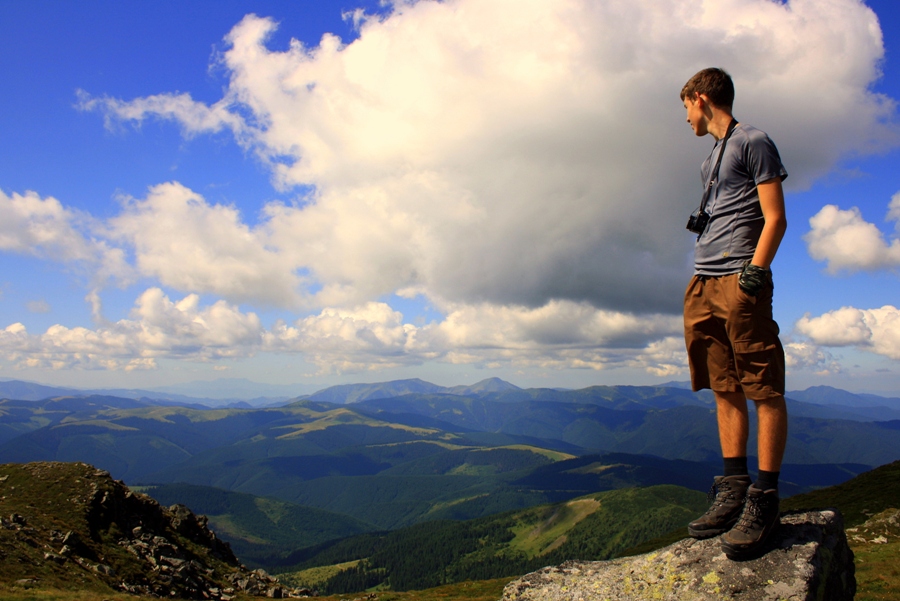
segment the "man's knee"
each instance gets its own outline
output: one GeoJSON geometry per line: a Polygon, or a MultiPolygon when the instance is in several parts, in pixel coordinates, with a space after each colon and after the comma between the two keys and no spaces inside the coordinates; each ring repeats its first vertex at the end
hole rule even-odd
{"type": "Polygon", "coordinates": [[[782,413],[786,413],[786,403],[784,395],[775,395],[764,398],[758,400],[754,399],[753,401],[757,407],[757,411],[762,410],[772,411],[782,413]]]}
{"type": "Polygon", "coordinates": [[[733,406],[737,408],[746,407],[746,397],[742,391],[714,391],[714,395],[717,405],[733,406]]]}

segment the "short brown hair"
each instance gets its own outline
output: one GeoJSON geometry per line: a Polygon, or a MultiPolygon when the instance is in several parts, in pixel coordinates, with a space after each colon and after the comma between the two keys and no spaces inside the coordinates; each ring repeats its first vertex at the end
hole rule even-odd
{"type": "Polygon", "coordinates": [[[681,91],[681,100],[683,101],[687,98],[693,98],[698,94],[703,94],[716,106],[730,110],[733,105],[735,94],[734,86],[730,75],[721,68],[708,68],[700,71],[690,78],[681,91]]]}

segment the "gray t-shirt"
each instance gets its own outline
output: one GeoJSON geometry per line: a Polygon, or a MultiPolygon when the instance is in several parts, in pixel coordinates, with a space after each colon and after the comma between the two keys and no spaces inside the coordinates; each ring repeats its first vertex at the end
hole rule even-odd
{"type": "MultiPolygon", "coordinates": [[[[714,185],[705,210],[711,215],[706,229],[695,244],[695,275],[718,276],[741,272],[744,261],[752,259],[764,224],[764,220],[758,197],[757,185],[777,177],[784,181],[788,174],[781,162],[777,148],[765,133],[749,125],[738,124],[727,142],[721,163],[718,180],[714,185]]],[[[705,189],[721,148],[722,140],[717,140],[713,150],[701,168],[702,183],[705,189]]]]}

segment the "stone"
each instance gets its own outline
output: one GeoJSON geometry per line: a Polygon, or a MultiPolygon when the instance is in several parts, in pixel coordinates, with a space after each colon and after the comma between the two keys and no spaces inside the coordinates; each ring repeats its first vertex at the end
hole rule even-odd
{"type": "Polygon", "coordinates": [[[785,514],[781,516],[781,525],[759,557],[741,562],[729,560],[720,549],[720,537],[703,540],[686,539],[651,553],[606,561],[570,561],[555,567],[544,568],[512,582],[505,587],[502,601],[624,601],[651,599],[663,601],[685,600],[702,601],[737,599],[744,601],[797,601],[811,599],[822,601],[852,601],[856,588],[852,550],[848,546],[841,515],[836,509],[785,514]]]}
{"type": "Polygon", "coordinates": [[[44,555],[44,559],[48,561],[53,561],[60,565],[66,563],[66,557],[50,552],[46,552],[44,555]]]}

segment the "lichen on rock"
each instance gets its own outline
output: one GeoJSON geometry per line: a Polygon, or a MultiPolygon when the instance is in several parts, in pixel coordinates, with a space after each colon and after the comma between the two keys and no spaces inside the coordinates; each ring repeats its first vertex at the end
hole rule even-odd
{"type": "Polygon", "coordinates": [[[606,561],[570,561],[555,567],[548,567],[513,581],[505,588],[502,601],[624,601],[653,599],[663,601],[718,601],[730,599],[745,601],[768,601],[817,599],[823,601],[848,601],[853,599],[856,587],[852,552],[848,546],[841,516],[835,509],[788,514],[781,517],[781,526],[762,554],[754,559],[738,562],[729,560],[721,550],[719,538],[704,540],[686,539],[652,553],[606,561]]]}

